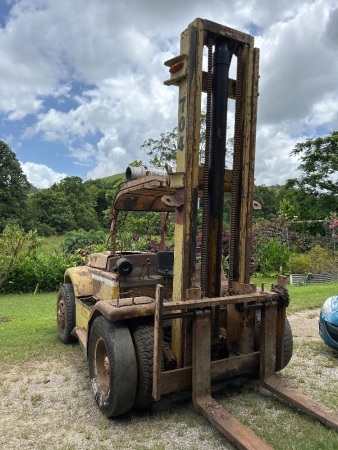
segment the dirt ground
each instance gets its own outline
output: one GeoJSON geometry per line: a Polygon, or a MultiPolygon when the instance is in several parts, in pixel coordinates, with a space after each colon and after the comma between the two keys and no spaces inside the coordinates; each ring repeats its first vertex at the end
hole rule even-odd
{"type": "MultiPolygon", "coordinates": [[[[100,413],[91,394],[89,382],[87,365],[78,346],[65,346],[65,351],[61,358],[57,360],[31,361],[17,365],[2,364],[0,384],[0,448],[8,450],[23,448],[36,450],[49,449],[74,450],[85,449],[158,449],[195,449],[233,449],[208,422],[193,409],[189,392],[163,399],[153,407],[152,411],[144,413],[132,413],[123,419],[109,420],[100,413]]],[[[304,341],[320,341],[318,334],[318,310],[310,310],[294,314],[289,317],[294,336],[295,348],[293,359],[296,363],[293,368],[284,370],[308,373],[316,368],[316,361],[307,362],[298,344],[304,341]]],[[[336,368],[326,373],[326,377],[336,377],[336,368]]]]}
{"type": "Polygon", "coordinates": [[[313,309],[309,310],[306,310],[295,313],[289,316],[288,317],[293,333],[293,337],[295,341],[300,340],[316,340],[320,341],[318,334],[318,325],[319,309],[313,309]]]}

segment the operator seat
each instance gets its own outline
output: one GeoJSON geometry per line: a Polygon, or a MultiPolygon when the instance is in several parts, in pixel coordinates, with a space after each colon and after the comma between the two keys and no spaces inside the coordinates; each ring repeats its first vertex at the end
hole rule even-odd
{"type": "Polygon", "coordinates": [[[159,251],[157,254],[157,273],[163,276],[167,276],[167,277],[172,279],[173,277],[174,254],[174,252],[172,251],[159,251]]]}

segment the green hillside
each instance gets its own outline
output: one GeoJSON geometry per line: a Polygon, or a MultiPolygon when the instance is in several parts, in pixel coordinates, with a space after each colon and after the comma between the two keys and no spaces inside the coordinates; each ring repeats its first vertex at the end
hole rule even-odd
{"type": "Polygon", "coordinates": [[[97,179],[98,180],[100,180],[106,183],[112,183],[119,180],[124,181],[125,181],[125,173],[120,173],[118,174],[112,175],[105,177],[97,179]]]}

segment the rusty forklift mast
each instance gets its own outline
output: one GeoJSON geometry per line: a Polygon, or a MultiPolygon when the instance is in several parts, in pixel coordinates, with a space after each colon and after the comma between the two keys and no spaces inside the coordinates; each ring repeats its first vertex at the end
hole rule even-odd
{"type": "Polygon", "coordinates": [[[259,376],[262,386],[324,424],[338,430],[338,415],[324,406],[283,385],[275,373],[285,367],[291,357],[292,349],[284,336],[290,333],[285,311],[289,300],[283,276],[269,292],[250,284],[251,236],[254,178],[254,168],[259,66],[259,50],[254,47],[254,39],[249,35],[207,20],[197,19],[181,35],[180,55],[164,63],[169,67],[170,78],[165,84],[179,87],[178,117],[177,170],[173,173],[146,172],[133,176],[133,168],[126,169],[127,182],[121,186],[112,206],[112,242],[110,251],[91,255],[86,267],[67,269],[64,282],[59,291],[57,307],[59,336],[65,344],[78,339],[88,360],[92,387],[99,408],[109,417],[121,415],[133,408],[141,408],[169,393],[191,388],[194,406],[204,415],[239,449],[261,450],[271,448],[213,399],[211,393],[211,382],[247,375],[259,376]],[[175,230],[175,251],[147,252],[117,251],[118,211],[154,211],[174,214],[175,230]],[[223,203],[225,194],[231,197],[230,256],[227,281],[222,266],[223,203]],[[229,101],[234,101],[235,121],[232,171],[225,168],[226,151],[227,111],[229,101]],[[201,104],[206,101],[206,138],[204,155],[200,148],[201,104]],[[198,200],[202,199],[202,235],[201,254],[197,256],[198,200]],[[236,79],[228,78],[231,65],[236,67],[236,79]]]}
{"type": "Polygon", "coordinates": [[[250,283],[251,234],[253,199],[256,126],[259,70],[259,50],[254,47],[254,39],[249,35],[205,20],[197,19],[181,34],[180,55],[164,63],[169,67],[170,79],[165,84],[179,86],[177,171],[171,185],[177,187],[174,196],[165,200],[178,205],[175,212],[175,248],[173,298],[174,306],[163,303],[161,289],[157,290],[155,324],[154,359],[154,396],[157,400],[170,380],[159,368],[161,343],[161,317],[171,308],[183,313],[194,309],[193,323],[187,319],[174,321],[172,348],[180,365],[173,383],[184,384],[185,374],[191,375],[194,406],[204,415],[238,448],[262,450],[270,447],[216,402],[211,395],[211,381],[231,374],[238,375],[248,372],[258,363],[261,384],[288,402],[333,428],[338,429],[338,416],[327,408],[307,398],[298,391],[283,386],[275,374],[283,367],[285,322],[288,299],[283,277],[278,278],[280,282],[270,294],[259,292],[250,283]],[[224,190],[231,190],[231,220],[229,269],[227,287],[222,286],[222,246],[224,190]],[[225,170],[228,98],[235,101],[234,148],[232,172],[225,170]],[[194,288],[194,272],[196,264],[197,203],[201,187],[203,202],[201,269],[200,288],[194,288]],[[206,137],[204,163],[201,168],[199,149],[202,92],[206,93],[206,137]],[[224,326],[229,357],[212,363],[211,347],[222,333],[224,326]],[[261,333],[260,352],[254,352],[255,313],[258,308],[261,312],[261,333]],[[234,59],[237,64],[236,80],[229,78],[229,68],[234,59]],[[203,51],[207,47],[207,71],[203,70],[203,51]],[[225,320],[222,310],[226,307],[225,320]],[[191,365],[191,371],[184,366],[191,365]],[[198,175],[202,172],[202,182],[198,175]]]}

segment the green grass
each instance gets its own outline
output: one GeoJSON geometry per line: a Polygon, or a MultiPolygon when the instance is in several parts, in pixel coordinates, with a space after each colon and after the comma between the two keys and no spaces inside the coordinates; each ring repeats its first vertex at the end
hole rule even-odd
{"type": "Polygon", "coordinates": [[[289,286],[290,300],[290,304],[288,308],[288,312],[290,313],[304,309],[321,307],[327,298],[333,295],[338,294],[338,281],[333,283],[321,284],[316,285],[294,286],[289,286]]]}
{"type": "Polygon", "coordinates": [[[54,251],[58,253],[61,251],[61,244],[62,244],[64,240],[64,236],[62,235],[57,235],[53,236],[47,237],[42,238],[42,243],[40,249],[39,247],[39,252],[45,254],[50,254],[54,252],[54,251]]]}
{"type": "Polygon", "coordinates": [[[258,381],[252,381],[247,385],[236,382],[232,385],[226,387],[219,400],[221,404],[252,430],[266,441],[276,450],[286,450],[284,449],[303,450],[332,450],[336,449],[337,439],[337,433],[334,431],[313,420],[308,416],[291,407],[276,397],[268,394],[261,388],[258,381]]]}
{"type": "Polygon", "coordinates": [[[118,174],[117,174],[101,178],[101,180],[105,182],[112,183],[118,180],[121,181],[126,181],[125,177],[125,173],[120,173],[118,174]]]}
{"type": "MultiPolygon", "coordinates": [[[[62,251],[61,246],[65,240],[65,236],[63,235],[54,235],[56,236],[44,237],[42,239],[42,243],[38,250],[40,254],[41,253],[42,253],[46,255],[54,253],[54,252],[59,253],[62,251]]],[[[109,232],[107,232],[106,235],[105,242],[107,242],[109,236],[109,232]]]]}
{"type": "MultiPolygon", "coordinates": [[[[0,361],[13,361],[26,360],[32,357],[55,354],[63,348],[58,340],[56,330],[56,293],[43,293],[45,294],[4,295],[0,296],[0,330],[1,334],[0,345],[0,361]]],[[[300,310],[321,307],[325,299],[338,292],[338,283],[327,283],[329,284],[298,286],[289,286],[291,300],[288,309],[289,314],[300,310]]],[[[266,284],[265,288],[269,289],[274,279],[263,279],[266,284]]],[[[262,279],[254,279],[260,287],[262,279]]]]}
{"type": "Polygon", "coordinates": [[[0,361],[11,362],[26,360],[35,357],[44,357],[56,355],[61,350],[62,346],[58,339],[56,329],[56,293],[49,293],[33,295],[28,294],[14,295],[4,295],[0,296],[0,361]]]}
{"type": "MultiPolygon", "coordinates": [[[[334,282],[332,283],[307,285],[299,286],[288,286],[290,297],[290,304],[287,310],[289,314],[298,311],[306,309],[312,309],[321,307],[325,300],[329,297],[335,294],[338,294],[338,282],[334,282]]],[[[276,278],[260,277],[252,277],[250,282],[256,284],[259,289],[263,283],[266,290],[270,289],[272,284],[276,284],[277,280],[276,278]]]]}

